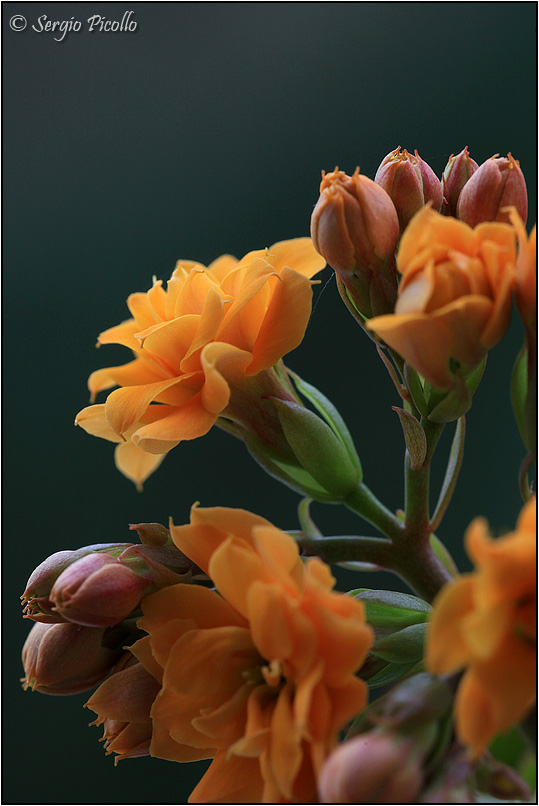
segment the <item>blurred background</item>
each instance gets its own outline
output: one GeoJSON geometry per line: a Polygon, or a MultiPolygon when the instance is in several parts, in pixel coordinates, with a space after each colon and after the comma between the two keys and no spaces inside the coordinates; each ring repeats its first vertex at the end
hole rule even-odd
{"type": "MultiPolygon", "coordinates": [[[[88,403],[87,376],[95,369],[129,360],[122,347],[94,348],[98,333],[128,317],[125,301],[130,292],[148,290],[153,275],[166,280],[180,257],[207,263],[226,251],[237,256],[287,238],[307,235],[322,170],[356,168],[372,178],[383,156],[397,147],[416,149],[440,176],[450,156],[467,145],[476,162],[512,151],[527,177],[530,197],[529,228],[536,219],[536,3],[498,3],[486,13],[483,3],[10,3],[3,3],[4,89],[4,701],[4,804],[185,803],[202,769],[148,758],[124,761],[116,768],[98,742],[102,730],[86,727],[93,715],[81,708],[88,696],[54,697],[21,691],[20,651],[31,623],[21,618],[19,597],[33,568],[54,551],[99,542],[130,541],[129,521],[187,522],[192,502],[248,508],[287,530],[297,528],[297,495],[265,475],[251,460],[242,444],[219,430],[174,449],[140,494],[114,467],[112,445],[73,427],[74,415],[88,403]],[[95,14],[118,22],[130,10],[136,32],[89,32],[86,20],[95,14]],[[63,21],[81,20],[81,32],[41,32],[38,20],[63,21]],[[25,16],[28,25],[22,32],[9,27],[14,15],[25,16]]],[[[285,363],[331,398],[350,427],[363,463],[366,484],[392,509],[402,506],[402,433],[392,406],[400,402],[373,346],[343,308],[329,268],[314,291],[315,305],[306,337],[285,363]]],[[[453,502],[439,531],[463,569],[462,533],[474,515],[486,515],[496,533],[512,528],[521,505],[516,476],[524,453],[509,404],[509,376],[523,336],[516,314],[507,337],[492,352],[468,419],[465,460],[453,502]]],[[[325,534],[373,533],[344,508],[314,504],[311,513],[325,534]]],[[[394,577],[343,575],[340,587],[402,587],[394,577]]],[[[432,496],[437,495],[452,434],[451,426],[438,449],[432,496]]]]}

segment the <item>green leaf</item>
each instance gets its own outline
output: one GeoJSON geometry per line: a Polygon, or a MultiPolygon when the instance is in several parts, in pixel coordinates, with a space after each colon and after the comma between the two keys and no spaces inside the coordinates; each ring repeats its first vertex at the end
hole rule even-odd
{"type": "Polygon", "coordinates": [[[367,623],[375,627],[392,627],[399,629],[412,625],[419,624],[427,621],[431,608],[429,604],[415,596],[398,592],[360,588],[349,593],[364,603],[367,623]]]}

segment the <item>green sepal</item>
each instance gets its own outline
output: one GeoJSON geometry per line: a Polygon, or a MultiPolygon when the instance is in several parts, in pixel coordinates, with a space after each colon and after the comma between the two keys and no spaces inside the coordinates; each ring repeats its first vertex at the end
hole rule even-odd
{"type": "Polygon", "coordinates": [[[510,392],[512,406],[516,422],[523,442],[528,451],[533,450],[528,443],[526,424],[526,404],[528,389],[528,371],[527,367],[528,359],[528,355],[527,344],[525,343],[517,355],[512,371],[510,392]]]}
{"type": "MultiPolygon", "coordinates": [[[[302,468],[336,501],[345,500],[360,482],[361,476],[356,463],[352,461],[348,450],[329,425],[317,415],[304,407],[292,402],[271,398],[276,410],[286,439],[298,461],[298,465],[302,468]]],[[[310,497],[318,497],[305,490],[310,497]]]]}
{"type": "Polygon", "coordinates": [[[279,460],[252,435],[245,431],[242,437],[251,456],[268,474],[301,495],[306,496],[314,500],[329,503],[334,502],[334,497],[318,484],[312,476],[301,467],[287,464],[279,460]]]}
{"type": "Polygon", "coordinates": [[[414,595],[390,591],[359,588],[348,593],[363,602],[365,608],[366,620],[373,627],[393,628],[399,630],[406,627],[427,622],[431,609],[429,604],[414,595]]]}
{"type": "Polygon", "coordinates": [[[428,408],[424,393],[423,386],[419,375],[406,361],[404,364],[404,377],[406,386],[415,406],[420,413],[421,414],[426,416],[428,413],[428,408]]]}
{"type": "Polygon", "coordinates": [[[430,388],[430,392],[428,400],[428,419],[434,422],[443,423],[454,421],[466,413],[471,407],[473,394],[475,393],[483,374],[487,359],[487,354],[478,365],[465,375],[459,369],[454,373],[455,383],[453,388],[447,391],[440,390],[427,384],[425,389],[430,388]]]}
{"type": "Polygon", "coordinates": [[[416,623],[388,635],[382,636],[376,639],[370,650],[371,653],[387,661],[397,663],[414,663],[418,661],[423,657],[424,651],[424,644],[427,625],[424,623],[416,623]]]}
{"type": "Polygon", "coordinates": [[[352,463],[356,467],[359,476],[358,483],[361,482],[363,477],[361,463],[352,438],[350,433],[343,419],[333,403],[320,392],[317,388],[301,379],[297,374],[288,370],[289,374],[293,380],[298,390],[313,406],[321,415],[341,442],[343,446],[346,450],[352,463]]]}

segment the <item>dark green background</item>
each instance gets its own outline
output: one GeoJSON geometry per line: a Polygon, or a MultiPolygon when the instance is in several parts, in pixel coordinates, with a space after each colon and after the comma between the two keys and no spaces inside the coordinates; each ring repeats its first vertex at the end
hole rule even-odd
{"type": "MultiPolygon", "coordinates": [[[[206,438],[175,448],[141,494],[114,469],[113,446],[73,428],[74,415],[89,401],[85,382],[91,370],[128,360],[127,351],[114,347],[94,349],[97,333],[127,317],[126,295],[149,288],[153,274],[166,280],[179,257],[209,262],[224,251],[240,255],[282,239],[308,234],[310,213],[316,201],[321,169],[360,169],[372,178],[381,159],[397,146],[416,149],[440,175],[450,155],[467,145],[476,161],[511,151],[520,161],[531,188],[530,222],[535,221],[535,3],[3,3],[5,162],[4,225],[4,803],[184,803],[193,785],[193,768],[151,759],[124,761],[115,769],[97,741],[101,730],[86,727],[92,715],[81,708],[87,697],[57,698],[21,692],[19,653],[29,626],[20,616],[19,596],[32,569],[51,552],[95,542],[129,540],[128,522],[187,520],[191,503],[246,507],[285,528],[295,528],[297,497],[255,467],[241,444],[215,428],[206,438]],[[86,19],[94,13],[118,20],[131,9],[138,26],[136,33],[71,32],[62,43],[30,29],[43,13],[53,20],[86,19]],[[13,14],[24,14],[30,25],[18,34],[7,25],[13,14]]],[[[326,269],[306,338],[286,363],[332,398],[350,426],[363,462],[367,484],[393,509],[402,505],[402,436],[391,406],[399,402],[372,345],[341,306],[330,271],[326,269]]],[[[476,514],[488,516],[496,532],[513,526],[520,504],[516,476],[523,453],[508,401],[509,372],[523,335],[516,316],[508,336],[492,353],[469,418],[465,462],[453,504],[439,532],[466,567],[461,548],[463,529],[476,514]]],[[[352,533],[368,528],[341,508],[314,505],[313,514],[325,533],[352,533]]],[[[440,482],[448,439],[443,440],[435,476],[435,493],[440,482]]],[[[360,584],[375,587],[384,583],[379,576],[365,576],[360,584]]]]}

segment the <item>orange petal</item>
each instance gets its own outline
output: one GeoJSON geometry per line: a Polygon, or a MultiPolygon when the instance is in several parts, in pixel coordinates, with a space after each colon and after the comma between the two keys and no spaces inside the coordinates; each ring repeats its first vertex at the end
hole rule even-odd
{"type": "Polygon", "coordinates": [[[180,695],[192,698],[212,698],[217,695],[220,704],[231,696],[245,682],[241,674],[244,670],[257,665],[260,659],[252,641],[249,629],[243,626],[225,625],[212,628],[191,630],[178,639],[171,648],[163,678],[163,687],[180,695]],[[217,666],[220,671],[216,674],[217,666]]]}
{"type": "Polygon", "coordinates": [[[220,592],[242,616],[247,616],[247,596],[250,586],[264,576],[264,566],[258,554],[243,540],[230,536],[214,551],[209,561],[208,572],[220,592]],[[230,574],[230,569],[234,569],[234,574],[230,574]]]}
{"type": "Polygon", "coordinates": [[[262,802],[263,782],[260,772],[258,760],[234,756],[228,757],[226,751],[219,751],[209,769],[195,788],[188,799],[188,803],[226,803],[237,804],[262,802]]]}
{"type": "Polygon", "coordinates": [[[474,757],[478,757],[496,733],[496,724],[491,701],[472,671],[468,671],[460,683],[455,702],[455,714],[457,734],[462,743],[470,747],[474,757]]]}
{"type": "Polygon", "coordinates": [[[148,453],[142,450],[131,441],[127,441],[120,444],[116,447],[114,456],[117,469],[130,480],[134,482],[138,491],[142,491],[144,482],[160,465],[167,453],[155,454],[148,453]]]}
{"type": "Polygon", "coordinates": [[[180,526],[171,525],[171,533],[176,546],[195,562],[201,568],[207,573],[210,558],[213,553],[229,535],[233,534],[253,545],[252,531],[255,526],[262,525],[271,525],[266,519],[245,510],[220,507],[206,508],[194,506],[191,511],[191,524],[180,526]]]}
{"type": "MultiPolygon", "coordinates": [[[[269,660],[277,660],[282,662],[292,657],[295,647],[290,624],[289,603],[281,586],[276,584],[269,584],[256,580],[256,572],[260,578],[262,571],[261,563],[249,577],[249,586],[236,594],[236,598],[244,613],[248,613],[254,643],[263,657],[269,660]]],[[[309,625],[313,634],[313,625],[309,625]]],[[[311,641],[314,643],[314,634],[311,641]]]]}
{"type": "Polygon", "coordinates": [[[210,412],[201,404],[201,393],[198,393],[184,405],[179,407],[170,406],[162,407],[168,411],[163,417],[153,422],[138,428],[131,439],[141,448],[151,453],[162,453],[169,450],[183,440],[190,440],[205,435],[215,423],[217,415],[210,412]]]}
{"type": "Polygon", "coordinates": [[[310,280],[292,269],[285,267],[280,274],[281,280],[277,283],[253,349],[253,359],[247,370],[248,375],[253,375],[276,364],[279,359],[299,345],[303,339],[311,311],[312,290],[310,280]]]}
{"type": "Polygon", "coordinates": [[[183,378],[174,377],[154,383],[137,386],[126,387],[115,390],[109,395],[105,404],[105,415],[108,423],[114,432],[118,434],[123,434],[142,418],[151,403],[159,394],[173,386],[182,382],[183,378]]]}
{"type": "Polygon", "coordinates": [[[111,344],[118,344],[126,346],[135,351],[141,349],[134,335],[139,329],[137,322],[133,319],[129,319],[124,321],[118,325],[108,329],[99,334],[98,341],[98,345],[111,344]]]}
{"type": "Polygon", "coordinates": [[[473,575],[463,575],[444,586],[434,601],[432,615],[427,635],[426,656],[426,664],[433,673],[440,674],[456,670],[469,661],[470,657],[470,649],[463,637],[460,629],[461,619],[474,609],[474,587],[475,581],[473,575]]]}
{"type": "Polygon", "coordinates": [[[291,685],[287,684],[280,692],[273,713],[271,728],[270,761],[273,777],[284,797],[292,800],[292,788],[302,761],[302,731],[296,724],[293,717],[291,685]]]}
{"type": "Polygon", "coordinates": [[[309,279],[323,269],[326,265],[326,261],[315,249],[311,238],[307,237],[298,238],[282,241],[273,244],[267,251],[265,258],[273,267],[275,270],[280,272],[285,266],[290,268],[301,274],[309,279]]]}
{"type": "Polygon", "coordinates": [[[139,621],[139,627],[152,634],[152,650],[159,663],[164,667],[172,644],[154,646],[153,638],[155,630],[176,614],[177,618],[188,621],[192,620],[197,627],[204,629],[228,625],[245,626],[245,622],[215,591],[196,585],[177,584],[163,589],[145,598],[142,607],[144,614],[143,618],[139,621]]]}
{"type": "Polygon", "coordinates": [[[217,282],[221,283],[224,277],[231,271],[237,267],[239,260],[231,255],[226,254],[221,256],[208,265],[208,270],[217,282]]]}
{"type": "Polygon", "coordinates": [[[210,758],[214,756],[215,752],[215,748],[197,748],[190,746],[177,743],[171,736],[167,728],[156,719],[153,722],[152,738],[150,748],[150,753],[152,757],[179,762],[187,762],[210,758]]]}
{"type": "Polygon", "coordinates": [[[115,386],[122,386],[141,385],[153,383],[164,378],[164,369],[145,358],[138,358],[133,361],[127,363],[123,365],[101,369],[96,371],[91,374],[88,380],[88,386],[93,400],[98,393],[103,390],[115,386]]]}
{"type": "Polygon", "coordinates": [[[219,342],[214,342],[204,347],[201,354],[201,362],[205,376],[205,381],[202,394],[202,399],[205,407],[216,414],[224,410],[228,404],[230,396],[229,380],[233,381],[244,376],[246,368],[251,360],[251,355],[247,352],[231,345],[219,342]]]}
{"type": "Polygon", "coordinates": [[[431,384],[440,389],[450,389],[453,384],[453,378],[449,370],[449,362],[452,339],[452,335],[445,321],[428,314],[415,313],[399,315],[392,314],[374,317],[365,324],[368,329],[376,332],[382,340],[395,350],[431,384]]]}
{"type": "Polygon", "coordinates": [[[169,321],[163,322],[149,330],[143,331],[137,334],[142,344],[144,351],[156,356],[170,368],[170,374],[176,376],[180,374],[180,363],[190,348],[191,344],[196,333],[200,317],[192,313],[169,321]]]}
{"type": "Polygon", "coordinates": [[[115,433],[109,425],[105,417],[104,404],[96,404],[85,408],[78,413],[75,420],[75,425],[78,425],[89,434],[117,443],[123,442],[123,437],[115,433]]]}

